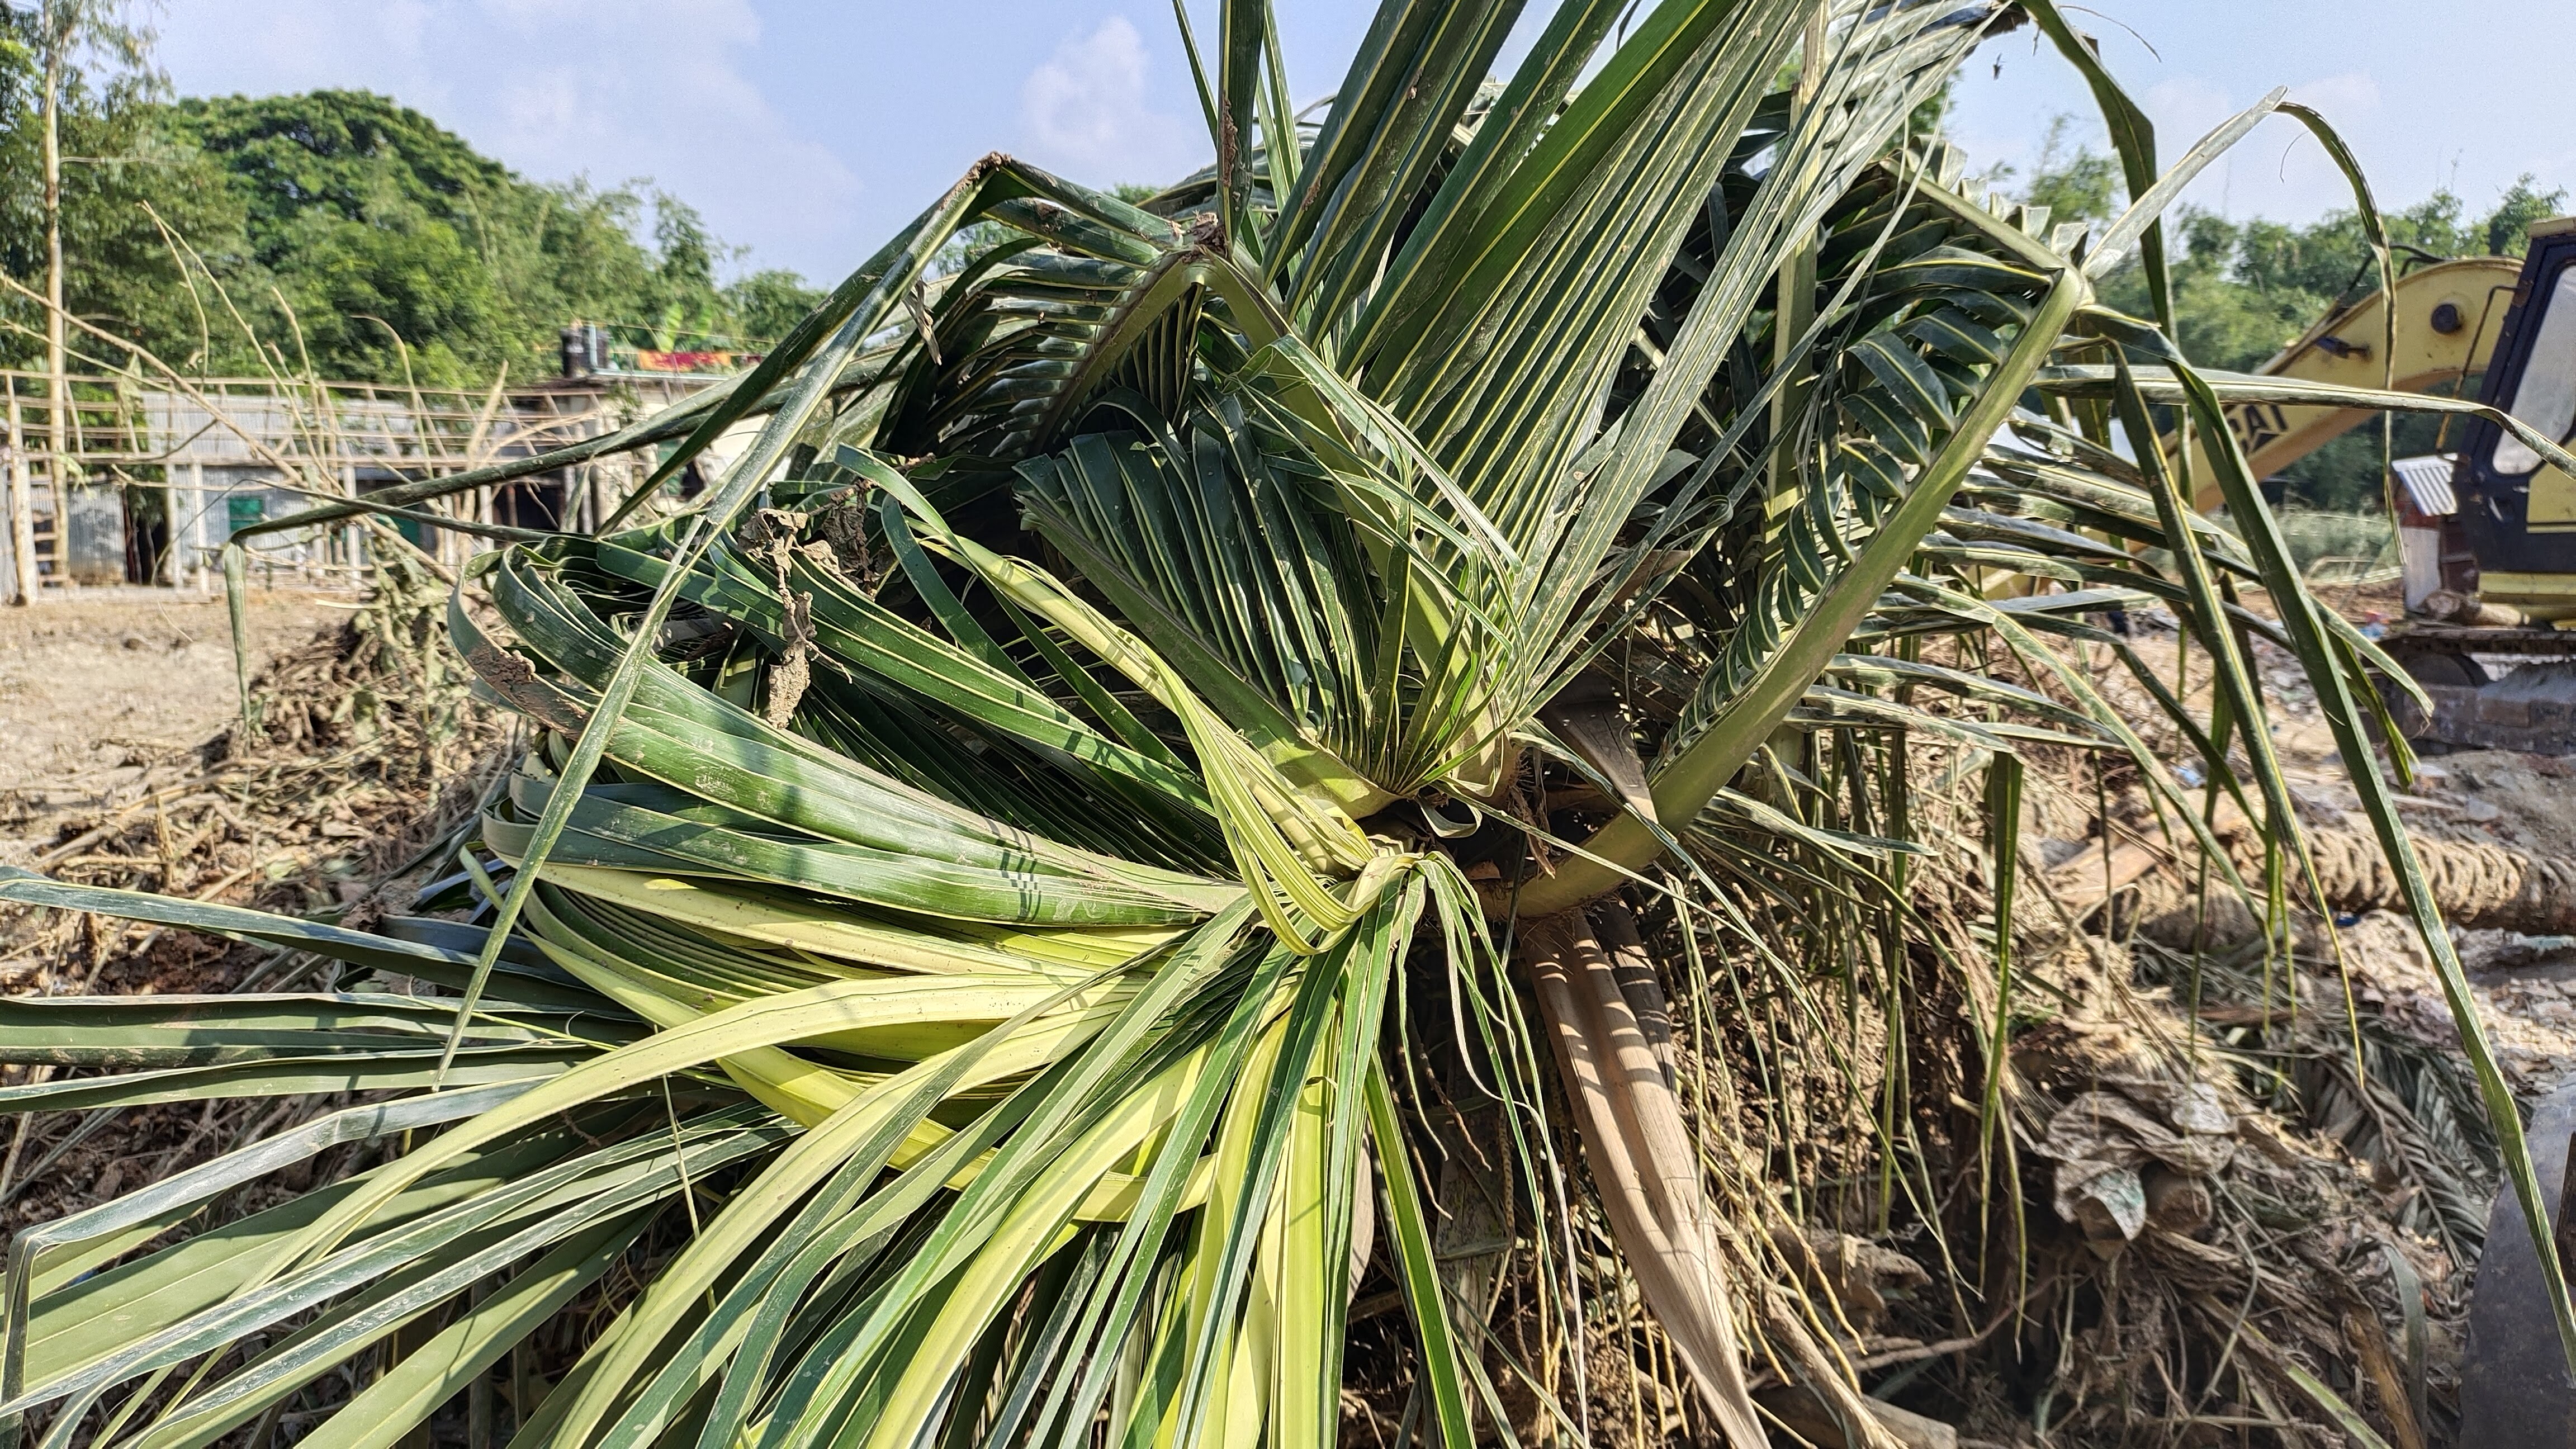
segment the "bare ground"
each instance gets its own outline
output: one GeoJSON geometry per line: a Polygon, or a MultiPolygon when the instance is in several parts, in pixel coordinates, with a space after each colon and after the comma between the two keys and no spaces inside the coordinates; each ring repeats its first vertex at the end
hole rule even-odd
{"type": "MultiPolygon", "coordinates": [[[[2576,758],[2482,748],[2427,753],[2414,780],[2397,794],[2401,814],[2415,839],[2501,846],[2537,858],[2576,859],[2576,758]]],[[[2516,1093],[2528,1106],[2576,1079],[2576,938],[2452,927],[2450,932],[2468,974],[2477,1012],[2516,1093]]],[[[2351,976],[2358,997],[2430,1047],[2455,1050],[2458,1031],[2412,923],[2401,916],[2375,912],[2335,922],[2338,949],[2315,944],[2351,976]]],[[[2258,639],[2253,650],[2259,686],[2275,713],[2273,738],[2300,814],[2310,826],[2369,832],[2359,800],[2306,680],[2294,657],[2258,639]]],[[[2136,721],[2167,762],[2186,766],[2195,758],[2177,734],[2163,727],[2155,706],[2104,650],[2089,656],[2098,686],[2123,714],[2136,721]]],[[[2037,825],[2049,836],[2082,841],[2094,828],[2095,804],[2089,780],[2034,778],[2037,825]]],[[[2204,657],[2181,662],[2169,624],[2143,629],[2131,643],[2146,664],[2165,680],[2185,679],[2194,709],[2209,708],[2209,672],[2204,657]]],[[[2387,590],[2326,596],[2356,623],[2383,622],[2401,610],[2387,590]]]]}
{"type": "MultiPolygon", "coordinates": [[[[0,607],[0,837],[13,833],[9,822],[100,799],[136,778],[142,756],[193,747],[222,730],[235,711],[237,697],[227,612],[220,596],[195,596],[163,590],[92,590],[26,607],[0,607]]],[[[280,591],[254,591],[248,604],[252,673],[282,649],[305,642],[352,607],[346,596],[280,591]]]]}

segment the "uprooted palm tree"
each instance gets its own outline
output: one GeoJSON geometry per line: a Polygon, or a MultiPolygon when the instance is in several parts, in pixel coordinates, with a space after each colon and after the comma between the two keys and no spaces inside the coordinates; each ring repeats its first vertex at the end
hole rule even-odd
{"type": "MultiPolygon", "coordinates": [[[[2401,877],[2416,879],[2363,730],[2374,646],[2307,597],[2217,411],[2243,382],[2194,374],[2158,324],[2101,307],[2093,280],[2141,264],[2163,306],[2156,212],[2270,100],[2158,178],[2145,124],[2098,72],[2139,202],[2099,235],[1961,196],[1948,153],[1903,129],[2000,9],[1669,0],[1614,37],[1627,0],[1565,0],[1506,85],[1483,81],[1519,7],[1387,0],[1319,127],[1293,118],[1265,4],[1229,0],[1200,76],[1215,165],[1134,206],[997,156],[981,162],[730,390],[544,460],[374,494],[379,510],[612,450],[668,444],[654,479],[596,536],[526,534],[478,560],[449,605],[455,643],[530,740],[415,916],[376,932],[14,878],[0,895],[193,927],[344,963],[334,995],[12,1005],[10,1059],[113,1068],[0,1093],[16,1111],[349,1091],[350,1104],[15,1242],[0,1412],[54,1442],[187,1446],[333,1404],[306,1444],[391,1445],[451,1399],[505,1379],[520,1445],[1329,1444],[1337,1437],[1353,1287],[1384,1270],[1411,1324],[1412,1427],[1457,1449],[1514,1393],[1580,1376],[1591,1223],[1603,1223],[1699,1400],[1693,1422],[1742,1449],[1765,1441],[1743,1354],[1748,1341],[1858,1436],[1884,1441],[1821,1329],[1782,1305],[1761,1162],[1714,1152],[1675,1088],[1731,1058],[1677,1029],[1648,939],[1760,964],[1793,1031],[1864,968],[1900,975],[1929,937],[1911,882],[1952,870],[1963,827],[1909,803],[1928,758],[1971,772],[2005,842],[2022,754],[2071,749],[2129,760],[2176,836],[2271,913],[2300,888],[2294,824],[2247,655],[2260,632],[2302,660],[2401,877]],[[2241,877],[2185,788],[2069,658],[2085,644],[2120,653],[2193,739],[2210,786],[2267,824],[2267,870],[2241,877]],[[137,1258],[116,1260],[234,1188],[352,1143],[364,1168],[137,1258]],[[2198,719],[2097,618],[2153,604],[2177,616],[2220,702],[2198,719]],[[2215,438],[2235,532],[2194,518],[2152,435],[2161,415],[2215,438]],[[737,422],[758,437],[685,509],[658,486],[737,422]],[[1488,1326],[1503,1279],[1557,1329],[1532,1363],[1488,1326]]],[[[2013,932],[1989,923],[1972,1018],[1989,1145],[1998,1152],[2013,932]]],[[[1878,1158],[1911,1162],[1902,1073],[1877,1073],[1878,1158]]],[[[2460,1012],[2519,1189],[2533,1192],[2500,1080],[2460,1012]]],[[[1912,1166],[1887,1168],[1880,1202],[1938,1227],[1912,1166]]],[[[1999,847],[1980,909],[2009,922],[2014,852],[1999,847]]],[[[2415,902],[2452,988],[2466,989],[2427,902],[2415,902]]],[[[2085,67],[2091,54],[2036,0],[2027,9],[2085,67]]],[[[1582,1433],[1573,1396],[1538,1433],[1582,1433]]]]}

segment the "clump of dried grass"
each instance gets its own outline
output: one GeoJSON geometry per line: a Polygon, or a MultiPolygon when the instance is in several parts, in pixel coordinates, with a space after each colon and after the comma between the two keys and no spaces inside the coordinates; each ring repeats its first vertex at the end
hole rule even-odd
{"type": "Polygon", "coordinates": [[[2075,1443],[2106,1442],[2142,1432],[2188,1443],[2257,1428],[2286,1442],[2310,1433],[2329,1443],[2359,1421],[2394,1445],[2443,1442],[2456,1419],[2456,1364],[2475,1243],[2425,1179],[2450,1171],[2449,1200],[2484,1202],[2439,1152],[2427,1150],[2451,1104],[2407,1100],[2387,1059],[2367,1089],[2373,1129],[2362,1133],[2350,1108],[2349,1039],[2319,993],[2297,1017],[2282,1003],[2266,1026],[2250,1001],[2204,999],[2197,1024],[2171,997],[2147,996],[2129,1018],[2063,1018],[2016,1040],[2013,1065],[2029,1086],[2018,1115],[2034,1156],[2023,1183],[2032,1231],[2033,1292],[2022,1337],[2023,1362],[2046,1366],[2023,1419],[2075,1443]],[[2132,1172],[2125,1216],[2105,1175],[2132,1172]]]}

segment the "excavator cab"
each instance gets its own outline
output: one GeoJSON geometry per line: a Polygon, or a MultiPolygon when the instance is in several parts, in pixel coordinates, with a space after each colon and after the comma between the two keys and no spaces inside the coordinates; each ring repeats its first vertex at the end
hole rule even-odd
{"type": "MultiPolygon", "coordinates": [[[[2456,594],[2515,609],[2533,623],[2576,619],[2576,477],[2545,461],[2522,440],[2493,423],[2481,421],[2471,427],[2453,479],[2458,547],[2445,547],[2444,588],[2456,594]]],[[[2551,438],[2564,441],[2576,430],[2576,216],[2537,224],[2486,372],[2482,399],[2551,438]]]]}
{"type": "MultiPolygon", "coordinates": [[[[2397,527],[2406,616],[2382,640],[2387,653],[2421,686],[2434,708],[2420,711],[2403,691],[2384,690],[2403,733],[2420,742],[2576,755],[2576,480],[2497,425],[2480,421],[2465,429],[2459,453],[2397,460],[2397,527]]],[[[2471,375],[2483,375],[2481,399],[2557,440],[2576,432],[2576,216],[2535,223],[2526,257],[2462,258],[2410,271],[2391,289],[2335,310],[2257,370],[2259,375],[2361,388],[2448,392],[2471,375]]],[[[2227,407],[2228,423],[2256,477],[2274,477],[2333,438],[2376,417],[2374,409],[2244,400],[2227,407]]],[[[2192,471],[2204,483],[2196,505],[2208,509],[2220,501],[2205,455],[2192,471]]]]}
{"type": "MultiPolygon", "coordinates": [[[[2399,519],[2408,615],[2384,640],[2389,653],[2424,689],[2434,708],[2426,713],[2392,696],[2401,728],[2419,742],[2576,754],[2576,477],[2547,462],[2522,439],[2491,421],[2473,422],[2447,478],[2410,470],[2407,464],[2438,465],[2439,459],[2400,460],[2399,519]]],[[[2576,434],[2576,216],[2538,223],[2503,310],[2485,367],[2481,399],[2555,440],[2576,434]]]]}

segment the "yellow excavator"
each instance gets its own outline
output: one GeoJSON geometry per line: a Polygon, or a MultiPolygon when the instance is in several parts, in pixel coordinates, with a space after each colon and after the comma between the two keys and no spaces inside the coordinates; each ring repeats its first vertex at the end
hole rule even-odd
{"type": "MultiPolygon", "coordinates": [[[[2456,452],[2394,461],[2394,496],[2405,613],[2381,642],[2434,701],[2429,715],[2393,691],[2401,725],[2412,738],[2455,746],[2509,748],[2549,754],[2576,754],[2576,481],[2490,421],[2454,417],[2448,436],[2459,439],[2456,452]]],[[[2462,259],[2425,267],[2324,318],[2256,372],[2289,380],[2456,395],[2470,377],[2483,377],[2478,399],[2559,440],[2576,431],[2576,215],[2534,224],[2527,256],[2462,259]]],[[[2231,404],[2226,416],[2257,477],[2268,478],[2375,415],[2368,409],[2262,401],[2231,404]]],[[[2194,478],[2214,478],[2204,458],[2195,458],[2194,478]]],[[[2213,487],[2195,501],[2205,510],[2219,502],[2213,487]]]]}

